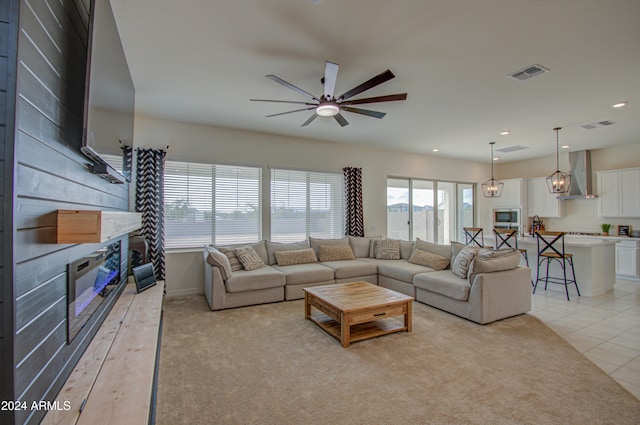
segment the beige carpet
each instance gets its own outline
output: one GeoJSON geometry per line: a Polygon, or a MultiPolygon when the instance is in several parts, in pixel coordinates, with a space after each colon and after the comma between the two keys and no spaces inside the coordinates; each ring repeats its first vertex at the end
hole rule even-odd
{"type": "Polygon", "coordinates": [[[304,317],[302,300],[213,312],[209,310],[203,296],[166,299],[160,359],[157,417],[158,424],[463,424],[640,424],[640,402],[532,315],[524,315],[481,326],[418,303],[414,303],[413,333],[403,332],[354,343],[347,349],[304,317]]]}

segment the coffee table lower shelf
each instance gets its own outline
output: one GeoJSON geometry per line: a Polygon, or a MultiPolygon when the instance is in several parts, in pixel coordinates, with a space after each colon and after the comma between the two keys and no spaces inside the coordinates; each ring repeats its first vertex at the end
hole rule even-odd
{"type": "MultiPolygon", "coordinates": [[[[365,323],[351,325],[349,342],[354,342],[376,337],[396,332],[407,331],[407,327],[404,324],[404,320],[400,320],[395,318],[387,318],[365,323]]],[[[314,312],[309,319],[338,340],[342,342],[341,335],[341,323],[324,314],[314,312]]]]}

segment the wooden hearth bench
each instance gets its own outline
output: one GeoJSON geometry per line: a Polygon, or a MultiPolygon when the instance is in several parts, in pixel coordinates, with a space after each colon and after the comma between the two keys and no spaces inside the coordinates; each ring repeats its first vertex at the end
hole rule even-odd
{"type": "Polygon", "coordinates": [[[157,285],[137,294],[135,284],[128,284],[89,345],[55,400],[60,406],[67,402],[72,406],[69,410],[49,411],[41,424],[100,424],[139,425],[152,423],[154,415],[154,388],[159,339],[160,335],[164,281],[159,281],[157,285]]]}

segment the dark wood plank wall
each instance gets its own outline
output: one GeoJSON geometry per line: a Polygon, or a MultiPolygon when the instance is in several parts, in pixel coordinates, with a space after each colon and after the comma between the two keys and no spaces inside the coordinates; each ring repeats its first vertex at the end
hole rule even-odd
{"type": "MultiPolygon", "coordinates": [[[[13,303],[13,287],[12,246],[13,242],[12,201],[13,171],[12,167],[14,130],[14,116],[15,80],[18,10],[19,0],[9,0],[0,2],[0,199],[2,206],[0,213],[0,367],[0,400],[11,400],[14,394],[13,369],[13,345],[12,336],[14,328],[13,303]]],[[[6,410],[0,410],[0,423],[13,423],[14,413],[6,410]]]]}
{"type": "MultiPolygon", "coordinates": [[[[14,365],[14,400],[53,400],[117,297],[113,295],[107,305],[95,314],[91,321],[71,343],[67,345],[67,264],[107,244],[77,244],[63,245],[55,243],[55,209],[101,209],[128,210],[128,185],[115,185],[89,173],[86,167],[87,161],[80,152],[82,133],[82,117],[88,26],[88,0],[20,0],[17,78],[15,152],[14,174],[15,178],[14,217],[15,240],[13,248],[15,324],[13,339],[14,365]]],[[[39,423],[46,411],[20,411],[15,413],[15,423],[39,423]]],[[[121,237],[122,247],[122,280],[126,280],[128,237],[121,237]]]]}

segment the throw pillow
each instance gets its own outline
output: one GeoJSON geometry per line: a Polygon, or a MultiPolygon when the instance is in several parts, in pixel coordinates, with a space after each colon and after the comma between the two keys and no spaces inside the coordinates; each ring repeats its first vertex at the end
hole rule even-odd
{"type": "Polygon", "coordinates": [[[473,259],[468,272],[470,284],[473,284],[476,275],[480,273],[489,273],[515,269],[519,264],[521,259],[521,255],[519,251],[514,249],[496,250],[480,250],[473,259]]]}
{"type": "Polygon", "coordinates": [[[447,258],[451,258],[451,247],[445,245],[441,245],[427,242],[417,238],[413,245],[412,254],[418,249],[438,255],[447,258]]]}
{"type": "Polygon", "coordinates": [[[245,247],[241,248],[236,248],[234,251],[244,269],[248,271],[257,269],[265,266],[265,264],[260,257],[252,247],[245,247]]]}
{"type": "Polygon", "coordinates": [[[303,240],[305,241],[286,243],[266,242],[266,246],[268,257],[268,264],[271,265],[278,263],[275,254],[275,253],[279,251],[289,251],[300,250],[309,248],[309,244],[307,240],[303,240]]]}
{"type": "Polygon", "coordinates": [[[318,249],[319,253],[319,258],[320,262],[329,261],[354,260],[355,258],[354,254],[350,246],[332,246],[320,245],[318,249]]]}
{"type": "Polygon", "coordinates": [[[218,247],[220,248],[216,248],[227,257],[229,261],[230,265],[232,271],[236,271],[243,270],[243,267],[236,255],[234,251],[234,249],[230,248],[218,247]]]}
{"type": "Polygon", "coordinates": [[[467,279],[468,272],[472,261],[475,256],[478,249],[473,247],[465,246],[458,254],[453,261],[451,269],[454,274],[460,278],[467,279]]]}
{"type": "Polygon", "coordinates": [[[224,254],[211,246],[207,246],[207,253],[206,262],[211,265],[219,268],[222,277],[225,281],[232,276],[232,269],[228,257],[224,254]]]}
{"type": "Polygon", "coordinates": [[[330,246],[343,245],[349,245],[349,239],[345,236],[344,238],[336,239],[320,239],[312,237],[309,237],[309,244],[314,250],[317,257],[318,251],[320,245],[330,246]]]}
{"type": "Polygon", "coordinates": [[[449,265],[450,261],[449,258],[443,257],[439,255],[417,249],[409,259],[408,262],[411,263],[426,266],[438,271],[446,269],[449,265]]]}
{"type": "Polygon", "coordinates": [[[386,239],[379,241],[375,241],[375,258],[377,259],[400,260],[400,241],[391,239],[386,239]]]}
{"type": "Polygon", "coordinates": [[[304,249],[295,250],[287,251],[277,251],[274,253],[276,258],[278,266],[284,266],[300,264],[314,263],[318,262],[316,256],[312,248],[306,248],[304,249]]]}

